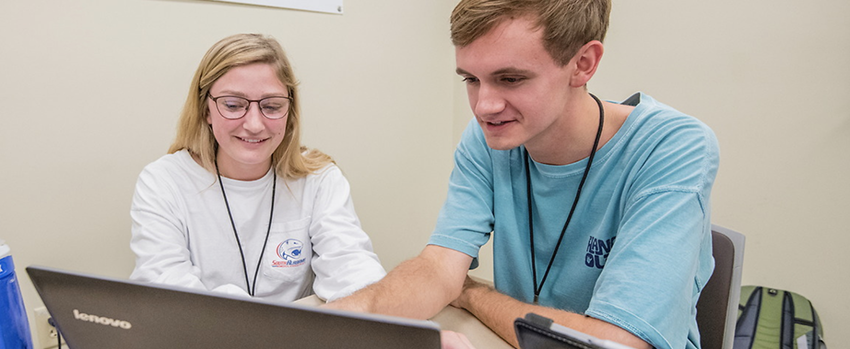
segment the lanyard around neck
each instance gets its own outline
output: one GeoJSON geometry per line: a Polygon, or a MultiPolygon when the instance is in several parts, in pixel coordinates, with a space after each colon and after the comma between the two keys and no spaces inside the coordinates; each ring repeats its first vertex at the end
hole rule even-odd
{"type": "Polygon", "coordinates": [[[216,171],[222,194],[230,220],[233,231],[240,253],[245,279],[247,291],[251,297],[255,295],[257,278],[269,237],[274,211],[274,206],[276,186],[276,176],[275,169],[272,167],[272,179],[273,183],[269,222],[264,242],[257,264],[253,279],[253,283],[249,283],[248,278],[248,274],[245,256],[228,201],[218,167],[216,160],[216,171]]]}
{"type": "Polygon", "coordinates": [[[542,279],[538,284],[534,242],[533,215],[533,196],[531,175],[530,173],[531,161],[527,149],[523,150],[526,164],[526,171],[528,214],[532,270],[534,285],[534,296],[533,303],[538,304],[540,294],[544,284],[548,276],[554,261],[578,203],[582,189],[592,165],[595,154],[600,141],[604,123],[604,109],[600,100],[595,95],[589,94],[597,103],[599,110],[599,124],[594,143],[589,156],[583,175],[576,192],[575,198],[552,254],[549,262],[542,279]]]}

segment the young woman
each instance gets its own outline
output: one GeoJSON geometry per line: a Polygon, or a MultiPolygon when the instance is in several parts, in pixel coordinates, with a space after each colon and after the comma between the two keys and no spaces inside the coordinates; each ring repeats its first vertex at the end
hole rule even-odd
{"type": "Polygon", "coordinates": [[[132,225],[131,248],[137,256],[131,279],[255,297],[273,301],[288,302],[316,293],[321,299],[330,300],[345,296],[383,277],[385,273],[354,211],[348,183],[330,157],[316,150],[308,150],[300,145],[300,119],[297,83],[285,53],[273,38],[252,34],[239,34],[222,39],[206,53],[196,72],[180,119],[176,138],[168,154],[145,167],[138,179],[131,209],[132,225]]]}

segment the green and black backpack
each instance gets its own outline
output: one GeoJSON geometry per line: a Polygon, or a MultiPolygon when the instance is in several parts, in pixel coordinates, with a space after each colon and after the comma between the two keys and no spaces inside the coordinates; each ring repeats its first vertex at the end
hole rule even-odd
{"type": "Polygon", "coordinates": [[[733,349],[827,349],[823,339],[823,328],[817,313],[808,299],[798,294],[793,292],[758,286],[742,286],[733,349]]]}

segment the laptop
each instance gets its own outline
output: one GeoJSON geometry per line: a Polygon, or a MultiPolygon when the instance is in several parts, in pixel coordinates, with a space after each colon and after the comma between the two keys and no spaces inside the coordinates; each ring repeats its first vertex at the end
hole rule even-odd
{"type": "Polygon", "coordinates": [[[433,322],[312,307],[294,304],[275,304],[256,300],[232,298],[225,295],[170,286],[149,284],[70,272],[46,267],[30,266],[26,270],[60,332],[72,349],[139,348],[179,348],[184,349],[237,348],[286,348],[309,349],[313,348],[426,349],[440,349],[440,328],[433,322]]]}

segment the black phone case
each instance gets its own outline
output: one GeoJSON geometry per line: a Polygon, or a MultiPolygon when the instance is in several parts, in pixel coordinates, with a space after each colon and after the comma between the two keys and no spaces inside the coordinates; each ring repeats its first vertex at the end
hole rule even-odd
{"type": "Polygon", "coordinates": [[[551,319],[532,313],[528,313],[524,318],[517,318],[514,323],[515,330],[520,348],[523,349],[604,349],[604,348],[588,343],[579,340],[562,333],[551,330],[550,327],[553,322],[551,319]]]}

